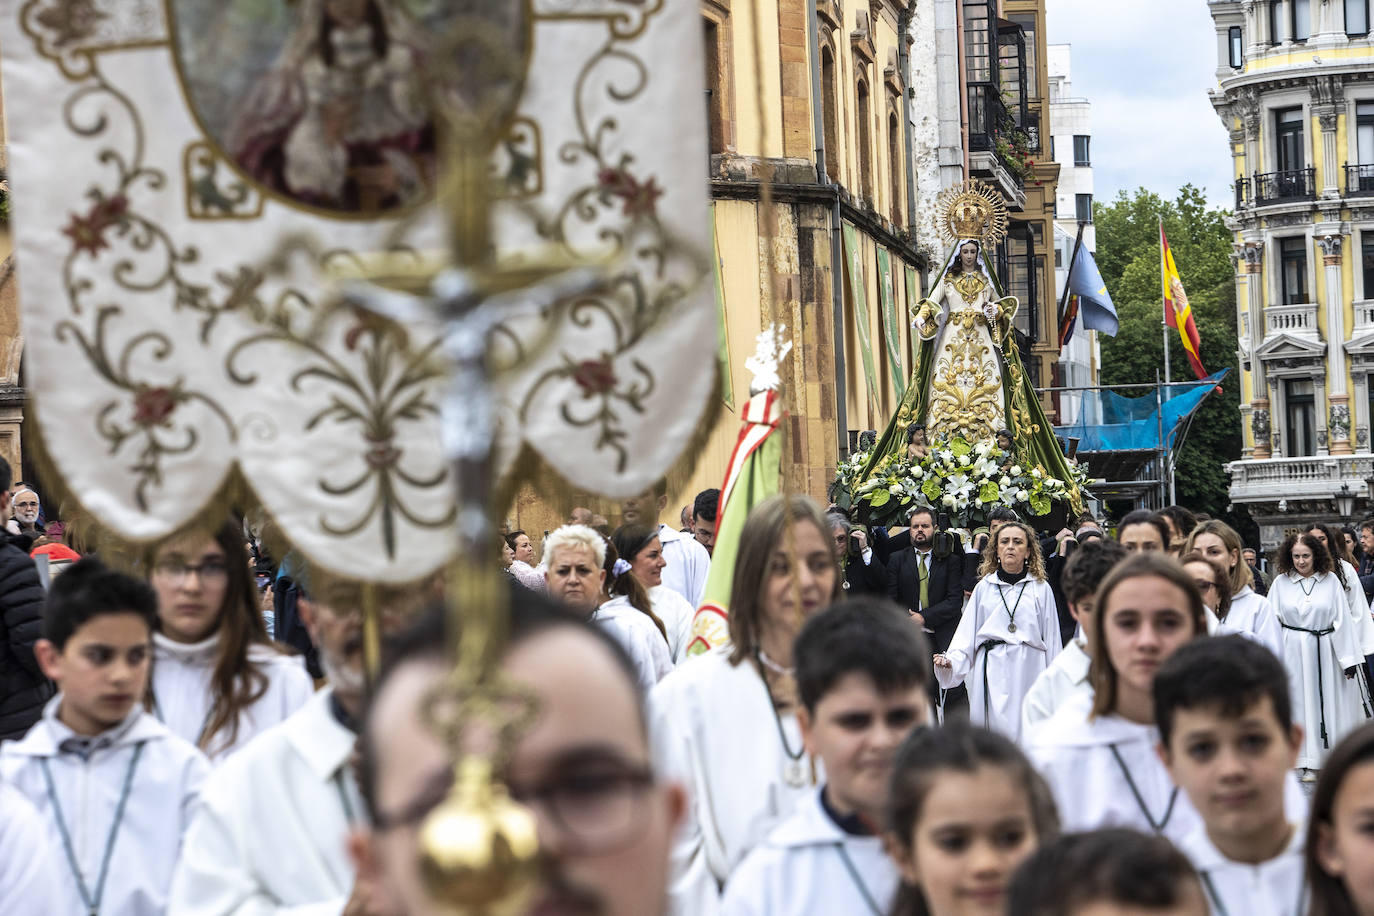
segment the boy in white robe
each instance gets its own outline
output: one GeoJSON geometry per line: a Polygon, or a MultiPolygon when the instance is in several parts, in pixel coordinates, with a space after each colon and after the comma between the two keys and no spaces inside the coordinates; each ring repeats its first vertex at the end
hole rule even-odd
{"type": "Polygon", "coordinates": [[[1179,649],[1160,669],[1153,686],[1161,756],[1173,779],[1188,795],[1204,822],[1179,844],[1199,872],[1213,915],[1264,914],[1299,916],[1305,912],[1304,825],[1285,811],[1285,790],[1302,743],[1302,727],[1292,721],[1287,675],[1278,658],[1262,646],[1237,635],[1196,641],[1179,649]]]}
{"type": "Polygon", "coordinates": [[[810,619],[796,640],[795,659],[801,704],[799,718],[807,750],[825,762],[826,781],[745,858],[728,881],[720,911],[723,916],[804,916],[808,914],[886,914],[900,879],[894,863],[884,854],[881,832],[892,762],[898,747],[913,726],[927,722],[931,715],[930,684],[922,659],[930,657],[923,635],[893,606],[862,597],[835,606],[810,619]]]}
{"type": "Polygon", "coordinates": [[[84,559],[70,566],[52,585],[45,610],[43,637],[34,647],[42,671],[60,687],[39,720],[22,739],[0,747],[0,779],[27,797],[48,825],[45,841],[22,854],[51,861],[57,884],[40,889],[41,897],[23,903],[52,916],[84,916],[89,913],[155,915],[167,911],[169,886],[185,832],[197,806],[200,787],[210,766],[203,754],[144,711],[140,703],[146,689],[151,655],[151,633],[156,620],[156,596],[147,584],[107,569],[96,559],[84,559]]]}
{"type": "Polygon", "coordinates": [[[950,689],[962,683],[968,684],[971,722],[1001,732],[1014,741],[1020,740],[1022,702],[1035,680],[1062,650],[1057,606],[1045,574],[1037,540],[1028,525],[1010,521],[999,528],[984,560],[984,569],[993,568],[975,586],[947,651],[934,656],[935,676],[941,688],[950,689]]]}
{"type": "Polygon", "coordinates": [[[1092,688],[1088,678],[1091,660],[1091,649],[1088,641],[1095,604],[1095,593],[1098,585],[1114,565],[1128,554],[1118,542],[1103,538],[1094,538],[1083,543],[1066,562],[1061,579],[1061,587],[1071,615],[1078,626],[1075,636],[1062,651],[1036,679],[1026,696],[1022,709],[1022,735],[1028,734],[1031,727],[1050,718],[1059,707],[1070,698],[1081,693],[1091,694],[1092,688]]]}

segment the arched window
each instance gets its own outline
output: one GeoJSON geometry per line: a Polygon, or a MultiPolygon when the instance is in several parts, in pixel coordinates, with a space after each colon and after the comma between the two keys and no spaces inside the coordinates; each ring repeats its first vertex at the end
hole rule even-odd
{"type": "Polygon", "coordinates": [[[888,153],[890,180],[890,218],[897,227],[903,227],[903,183],[902,166],[903,162],[901,125],[897,111],[891,110],[888,117],[888,153]]]}
{"type": "Polygon", "coordinates": [[[857,149],[861,196],[872,205],[874,201],[872,174],[872,160],[871,117],[869,91],[865,81],[859,80],[857,89],[858,151],[857,149]]]}
{"type": "Polygon", "coordinates": [[[824,166],[827,175],[832,182],[841,183],[836,103],[836,71],[834,54],[829,47],[821,47],[821,96],[824,153],[825,159],[824,166]]]}

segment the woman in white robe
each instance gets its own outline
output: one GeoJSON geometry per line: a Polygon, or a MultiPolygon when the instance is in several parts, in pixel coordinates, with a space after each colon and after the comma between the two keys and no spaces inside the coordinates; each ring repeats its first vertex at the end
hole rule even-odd
{"type": "Polygon", "coordinates": [[[1282,657],[1289,674],[1295,720],[1303,726],[1305,734],[1297,765],[1300,770],[1320,770],[1328,752],[1344,735],[1365,719],[1362,698],[1354,676],[1364,659],[1348,612],[1349,605],[1344,590],[1333,571],[1333,559],[1319,539],[1310,534],[1290,536],[1279,549],[1278,571],[1268,595],[1284,630],[1284,651],[1282,657]]]}
{"type": "Polygon", "coordinates": [[[619,555],[615,544],[612,540],[606,542],[604,563],[606,587],[602,602],[593,615],[592,621],[612,635],[629,654],[635,665],[641,687],[646,693],[673,669],[664,624],[655,614],[647,592],[632,572],[632,564],[619,555]]]}
{"type": "MultiPolygon", "coordinates": [[[[1359,578],[1359,574],[1341,531],[1329,525],[1314,525],[1307,531],[1325,545],[1333,557],[1333,569],[1345,592],[1356,641],[1364,658],[1374,656],[1374,620],[1371,616],[1370,607],[1359,578]]],[[[1371,703],[1370,690],[1365,666],[1361,665],[1355,676],[1356,685],[1361,694],[1363,714],[1367,719],[1374,714],[1374,707],[1371,703]]]]}
{"type": "Polygon", "coordinates": [[[658,529],[640,525],[623,525],[612,534],[611,540],[620,556],[629,562],[632,574],[647,592],[654,616],[662,622],[672,662],[679,665],[685,658],[687,648],[692,638],[691,629],[695,608],[677,592],[663,584],[662,574],[667,562],[663,555],[662,544],[658,529]]]}
{"type": "Polygon", "coordinates": [[[814,795],[821,774],[818,762],[806,758],[796,717],[797,699],[791,645],[803,621],[840,597],[842,581],[822,510],[807,497],[773,497],[753,508],[743,528],[732,584],[728,621],[731,643],[687,661],[663,680],[650,695],[649,712],[656,767],[665,779],[680,781],[688,789],[688,808],[671,856],[669,896],[674,913],[711,916],[719,910],[721,887],[746,854],[803,800],[814,795]]]}
{"type": "Polygon", "coordinates": [[[1213,519],[1198,524],[1187,537],[1182,554],[1196,551],[1212,562],[1221,564],[1229,573],[1231,596],[1229,606],[1215,635],[1235,633],[1249,637],[1270,649],[1277,656],[1282,657],[1282,630],[1269,601],[1252,589],[1253,579],[1249,565],[1243,561],[1243,543],[1238,533],[1223,522],[1213,519]]]}
{"type": "Polygon", "coordinates": [[[1022,522],[1008,522],[998,529],[995,541],[987,546],[980,571],[983,575],[967,602],[959,624],[946,653],[934,655],[935,675],[941,687],[948,690],[962,683],[968,683],[971,722],[999,731],[1015,741],[1020,738],[1023,700],[1038,676],[1061,651],[1062,645],[1055,598],[1045,578],[1043,562],[1034,532],[1022,522]]]}
{"type": "Polygon", "coordinates": [[[158,596],[158,626],[153,635],[153,663],[147,698],[147,708],[175,734],[197,746],[217,765],[255,736],[289,717],[311,698],[315,687],[300,657],[285,654],[269,641],[262,616],[257,609],[257,592],[247,564],[243,534],[232,524],[225,524],[213,537],[189,536],[163,544],[152,557],[150,582],[158,596]]]}
{"type": "Polygon", "coordinates": [[[1163,835],[1177,844],[1202,822],[1188,799],[1173,783],[1154,750],[1158,740],[1151,689],[1155,671],[1179,646],[1206,634],[1204,603],[1193,581],[1175,560],[1159,552],[1138,552],[1113,569],[1099,587],[1091,640],[1094,650],[1090,677],[1095,693],[1077,696],[1029,735],[1028,754],[1049,784],[1057,802],[1065,831],[1084,831],[1107,827],[1126,827],[1163,835]]]}

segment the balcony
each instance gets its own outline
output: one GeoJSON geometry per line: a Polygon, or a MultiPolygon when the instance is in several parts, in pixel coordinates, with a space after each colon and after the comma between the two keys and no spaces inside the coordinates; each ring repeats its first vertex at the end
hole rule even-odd
{"type": "Polygon", "coordinates": [[[1314,302],[1288,305],[1273,305],[1264,307],[1266,338],[1283,335],[1316,340],[1320,339],[1317,318],[1318,307],[1314,302]]]}
{"type": "Polygon", "coordinates": [[[1230,463],[1227,468],[1231,475],[1230,498],[1236,503],[1330,499],[1339,491],[1342,483],[1347,483],[1356,497],[1366,495],[1367,486],[1364,482],[1374,470],[1369,455],[1327,456],[1292,458],[1275,457],[1261,460],[1243,460],[1230,463]]]}
{"type": "Polygon", "coordinates": [[[1374,164],[1356,164],[1344,166],[1345,194],[1348,197],[1374,196],[1374,164]]]}
{"type": "Polygon", "coordinates": [[[1315,168],[1308,168],[1267,173],[1257,173],[1250,177],[1237,180],[1235,190],[1237,211],[1251,205],[1261,206],[1292,201],[1311,200],[1315,198],[1315,168]]]}
{"type": "Polygon", "coordinates": [[[1352,336],[1359,336],[1374,333],[1374,300],[1358,300],[1353,303],[1354,311],[1354,325],[1352,336]]]}

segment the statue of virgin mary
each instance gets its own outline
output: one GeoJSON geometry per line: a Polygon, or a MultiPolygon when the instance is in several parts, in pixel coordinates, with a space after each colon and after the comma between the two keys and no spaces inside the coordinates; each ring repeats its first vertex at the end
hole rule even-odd
{"type": "Polygon", "coordinates": [[[994,190],[974,183],[948,191],[942,198],[941,229],[954,241],[931,294],[916,306],[912,325],[921,342],[914,373],[901,405],[871,453],[864,477],[886,458],[907,448],[908,429],[923,429],[932,445],[959,437],[972,444],[995,440],[1000,432],[1010,430],[1016,463],[1028,468],[1040,468],[1045,475],[1069,482],[1073,476],[1022,363],[1013,332],[1013,320],[1019,305],[1017,297],[1005,295],[986,252],[1006,235],[1006,206],[994,190]]]}

